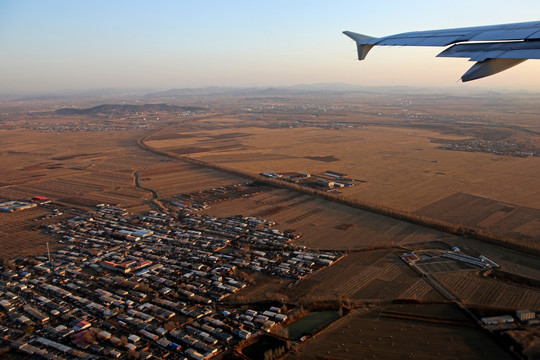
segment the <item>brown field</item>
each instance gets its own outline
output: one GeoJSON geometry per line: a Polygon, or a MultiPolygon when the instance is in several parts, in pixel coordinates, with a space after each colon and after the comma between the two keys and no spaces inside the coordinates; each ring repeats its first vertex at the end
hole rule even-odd
{"type": "Polygon", "coordinates": [[[408,304],[405,309],[395,305],[388,308],[374,310],[370,312],[355,312],[337,321],[327,329],[310,340],[288,355],[286,359],[424,359],[428,360],[437,359],[512,359],[495,342],[479,329],[465,325],[452,325],[423,321],[421,317],[432,314],[436,316],[453,317],[449,313],[455,314],[455,310],[437,305],[423,305],[412,310],[408,304]],[[396,310],[419,315],[418,321],[414,321],[383,316],[386,309],[396,310]]]}
{"type": "Polygon", "coordinates": [[[180,193],[187,193],[199,190],[208,189],[216,187],[240,182],[246,180],[213,170],[199,167],[180,161],[176,161],[148,167],[139,172],[140,184],[144,187],[154,189],[158,194],[160,198],[167,198],[180,193]]]}
{"type": "Polygon", "coordinates": [[[47,242],[50,242],[50,246],[51,252],[55,247],[55,241],[48,236],[40,232],[38,228],[42,222],[34,221],[34,220],[50,214],[51,211],[38,207],[12,213],[0,212],[0,258],[7,259],[24,255],[47,254],[47,242]]]}
{"type": "Polygon", "coordinates": [[[331,266],[322,269],[306,279],[302,280],[284,292],[290,300],[305,302],[315,301],[332,300],[344,297],[352,301],[387,300],[400,299],[419,300],[444,301],[443,297],[437,292],[422,278],[400,259],[394,251],[388,250],[376,250],[372,251],[351,253],[331,266]]]}
{"type": "MultiPolygon", "coordinates": [[[[482,153],[467,153],[441,150],[430,140],[442,134],[433,131],[394,127],[365,126],[360,128],[329,130],[315,128],[287,129],[241,128],[247,135],[234,139],[236,146],[245,146],[250,150],[234,151],[236,150],[199,152],[192,157],[210,162],[214,162],[256,174],[263,171],[287,172],[302,171],[313,173],[323,172],[328,169],[349,174],[351,178],[366,179],[368,183],[352,189],[347,189],[347,195],[360,196],[407,210],[412,211],[459,191],[482,196],[496,200],[536,208],[540,207],[540,201],[529,197],[539,174],[536,168],[539,159],[506,157],[493,161],[494,155],[482,153]],[[318,158],[338,159],[332,163],[322,162],[318,158]]],[[[158,141],[151,140],[147,142],[149,146],[167,150],[183,147],[200,147],[201,142],[211,149],[220,146],[220,141],[213,141],[211,136],[223,130],[192,132],[191,137],[158,141]]],[[[459,137],[446,135],[450,139],[459,137]]]]}
{"type": "Polygon", "coordinates": [[[91,207],[101,203],[115,204],[129,209],[134,208],[141,209],[140,204],[152,198],[151,192],[135,187],[134,172],[139,171],[141,186],[153,189],[161,196],[168,196],[176,193],[203,189],[238,182],[237,178],[208,169],[198,168],[178,160],[174,160],[143,150],[137,145],[137,141],[146,132],[138,131],[119,131],[72,133],[45,133],[27,130],[0,131],[0,142],[4,145],[0,155],[4,168],[2,182],[6,185],[0,186],[0,197],[21,200],[30,198],[36,195],[46,196],[57,202],[80,207],[91,207]]]}
{"type": "Polygon", "coordinates": [[[517,236],[526,234],[531,236],[535,235],[540,227],[540,209],[538,209],[510,204],[467,194],[461,193],[455,193],[445,198],[428,205],[416,211],[415,213],[437,218],[446,221],[498,233],[504,233],[517,236]]]}
{"type": "MultiPolygon", "coordinates": [[[[147,203],[152,197],[151,191],[135,187],[135,171],[139,172],[141,186],[153,189],[162,197],[182,192],[206,189],[217,186],[239,182],[238,178],[208,169],[201,168],[143,150],[137,144],[137,140],[148,131],[123,131],[47,133],[31,130],[14,130],[12,131],[0,131],[0,160],[3,168],[0,189],[0,198],[12,200],[27,200],[37,195],[49,197],[54,203],[88,209],[100,203],[105,203],[122,206],[135,213],[142,213],[151,209],[147,203]]],[[[54,247],[55,240],[35,230],[43,221],[34,222],[32,219],[48,213],[41,209],[31,209],[12,214],[0,213],[0,254],[4,257],[33,254],[42,254],[46,252],[45,244],[49,240],[54,247]]]]}
{"type": "Polygon", "coordinates": [[[70,205],[86,207],[104,202],[121,205],[127,207],[139,204],[149,197],[149,193],[134,186],[132,174],[137,168],[147,166],[157,161],[156,156],[152,154],[147,154],[138,148],[135,141],[143,133],[126,131],[116,132],[86,132],[83,137],[80,133],[45,133],[27,130],[0,132],[0,137],[4,147],[1,155],[2,163],[9,169],[3,173],[4,181],[11,185],[0,188],[0,196],[13,199],[26,199],[36,195],[46,196],[55,201],[70,205]],[[54,158],[54,170],[49,166],[50,160],[54,158]]]}
{"type": "MultiPolygon", "coordinates": [[[[447,211],[453,211],[456,215],[449,214],[449,220],[467,223],[464,219],[477,213],[478,207],[467,207],[465,203],[455,202],[455,197],[463,194],[472,198],[480,197],[492,202],[495,210],[500,202],[516,209],[513,213],[494,212],[475,222],[480,228],[511,236],[527,236],[534,239],[540,236],[538,222],[534,219],[540,208],[540,201],[536,190],[540,173],[540,157],[521,158],[488,154],[440,150],[433,139],[457,139],[470,138],[469,133],[452,134],[436,124],[430,128],[395,126],[372,125],[332,130],[317,128],[278,129],[255,127],[241,127],[242,136],[223,139],[219,137],[223,130],[191,131],[189,138],[182,135],[175,139],[171,134],[181,131],[174,128],[167,129],[167,139],[161,140],[157,137],[151,137],[146,144],[157,149],[184,155],[210,163],[252,174],[268,171],[284,173],[298,172],[319,173],[330,170],[346,173],[350,178],[368,181],[343,190],[343,196],[429,216],[437,217],[447,211]]],[[[488,130],[482,129],[479,134],[485,134],[488,130]]]]}
{"type": "Polygon", "coordinates": [[[474,272],[457,272],[453,273],[446,273],[434,274],[433,276],[456,296],[461,299],[467,304],[473,306],[482,306],[507,309],[511,311],[530,308],[537,309],[540,303],[540,289],[526,286],[521,286],[490,278],[483,277],[474,272]]]}
{"type": "Polygon", "coordinates": [[[295,243],[313,248],[346,250],[390,246],[424,242],[446,237],[447,234],[417,225],[393,219],[307,195],[281,189],[277,189],[248,198],[243,198],[212,205],[206,212],[215,216],[228,216],[239,212],[246,215],[265,217],[277,222],[277,227],[282,230],[293,229],[305,235],[295,243]],[[348,224],[346,229],[339,228],[344,223],[348,224]]]}

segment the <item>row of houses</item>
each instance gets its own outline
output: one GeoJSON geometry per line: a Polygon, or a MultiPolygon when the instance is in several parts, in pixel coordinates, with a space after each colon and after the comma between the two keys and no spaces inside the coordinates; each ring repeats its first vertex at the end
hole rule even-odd
{"type": "Polygon", "coordinates": [[[18,341],[23,338],[24,351],[43,356],[72,356],[75,351],[80,358],[121,357],[130,352],[148,353],[160,357],[202,359],[209,358],[287,319],[277,307],[258,309],[224,308],[223,300],[249,285],[241,275],[256,271],[278,276],[300,279],[321,268],[332,264],[341,255],[329,252],[308,251],[290,245],[291,236],[273,228],[274,223],[260,218],[239,216],[220,218],[186,212],[174,217],[166,213],[151,212],[142,216],[129,215],[125,210],[101,204],[97,210],[48,227],[50,233],[60,237],[67,246],[52,254],[52,259],[42,256],[15,259],[15,269],[2,268],[0,287],[0,323],[13,347],[22,351],[18,341]],[[24,331],[31,328],[36,332],[24,338],[24,331]]]}

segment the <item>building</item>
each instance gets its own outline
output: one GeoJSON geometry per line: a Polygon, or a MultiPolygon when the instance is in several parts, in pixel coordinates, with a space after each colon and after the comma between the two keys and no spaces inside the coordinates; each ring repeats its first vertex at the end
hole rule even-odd
{"type": "Polygon", "coordinates": [[[524,322],[535,319],[536,315],[534,311],[528,310],[518,310],[520,311],[516,311],[516,316],[518,319],[519,320],[524,322]]]}
{"type": "Polygon", "coordinates": [[[335,171],[327,170],[324,174],[328,176],[330,176],[336,178],[342,178],[348,175],[344,173],[340,173],[335,171]]]}
{"type": "Polygon", "coordinates": [[[7,212],[13,212],[28,209],[33,208],[37,206],[35,203],[29,203],[18,201],[8,201],[6,202],[0,203],[0,211],[7,212]]]}
{"type": "Polygon", "coordinates": [[[406,262],[409,263],[413,263],[419,259],[417,255],[413,253],[409,254],[405,254],[401,255],[401,259],[406,262]]]}
{"type": "Polygon", "coordinates": [[[491,265],[487,263],[482,261],[482,259],[474,257],[457,252],[445,252],[443,257],[450,258],[456,260],[475,266],[482,268],[487,268],[491,267],[491,265]]]}
{"type": "Polygon", "coordinates": [[[501,316],[485,317],[481,318],[482,323],[486,325],[494,325],[508,323],[512,323],[514,322],[514,318],[510,315],[503,315],[501,316]]]}
{"type": "Polygon", "coordinates": [[[321,180],[317,180],[316,184],[319,186],[323,187],[330,188],[334,187],[334,182],[320,179],[321,180]]]}

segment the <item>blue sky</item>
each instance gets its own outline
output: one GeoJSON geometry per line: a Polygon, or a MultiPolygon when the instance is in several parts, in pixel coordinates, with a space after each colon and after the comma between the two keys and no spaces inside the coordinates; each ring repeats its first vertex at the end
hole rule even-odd
{"type": "Polygon", "coordinates": [[[355,45],[340,32],[347,30],[378,36],[409,31],[540,20],[540,1],[516,0],[511,2],[498,0],[408,1],[316,1],[243,1],[235,0],[181,1],[54,1],[0,0],[0,92],[100,88],[143,88],[162,89],[207,86],[271,86],[326,82],[341,82],[370,85],[455,86],[540,90],[540,61],[532,60],[493,77],[467,84],[455,83],[472,64],[465,59],[436,59],[435,55],[443,48],[374,48],[364,62],[355,61],[355,45]]]}

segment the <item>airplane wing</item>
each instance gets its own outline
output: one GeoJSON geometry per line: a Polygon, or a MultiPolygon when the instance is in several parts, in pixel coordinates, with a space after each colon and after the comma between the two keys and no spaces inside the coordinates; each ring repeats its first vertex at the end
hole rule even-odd
{"type": "Polygon", "coordinates": [[[473,61],[477,61],[461,78],[462,82],[470,81],[498,73],[516,65],[528,59],[540,59],[540,21],[530,22],[440,30],[410,32],[378,38],[368,36],[348,31],[342,32],[356,42],[359,60],[363,60],[373,46],[451,46],[440,53],[437,57],[466,57],[473,61]]]}

